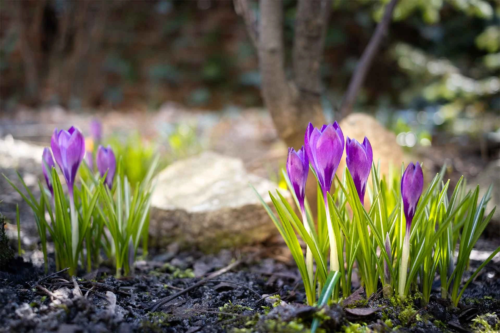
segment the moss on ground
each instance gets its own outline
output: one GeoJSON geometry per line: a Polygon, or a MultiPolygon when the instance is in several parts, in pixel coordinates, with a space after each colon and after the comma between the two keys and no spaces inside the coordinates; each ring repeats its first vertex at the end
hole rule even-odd
{"type": "Polygon", "coordinates": [[[471,326],[473,332],[492,333],[496,333],[500,332],[500,319],[496,314],[492,313],[489,313],[479,316],[472,320],[473,324],[471,326]]]}

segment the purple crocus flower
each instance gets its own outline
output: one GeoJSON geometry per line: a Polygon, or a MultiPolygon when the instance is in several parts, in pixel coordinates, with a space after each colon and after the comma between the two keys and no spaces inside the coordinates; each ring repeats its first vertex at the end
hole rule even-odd
{"type": "Polygon", "coordinates": [[[85,155],[85,141],[83,135],[79,130],[72,126],[68,131],[55,129],[51,141],[51,146],[53,155],[63,174],[68,185],[70,196],[73,196],[73,186],[78,169],[85,155]]]}
{"type": "Polygon", "coordinates": [[[401,183],[401,192],[403,200],[404,212],[406,219],[407,228],[407,232],[409,232],[411,225],[413,219],[416,211],[416,208],[423,190],[423,181],[424,183],[423,173],[420,164],[417,162],[416,164],[410,163],[407,167],[403,175],[401,183]]]}
{"type": "Polygon", "coordinates": [[[93,158],[93,153],[91,151],[87,151],[85,154],[85,161],[90,170],[94,171],[93,158]]]}
{"type": "Polygon", "coordinates": [[[346,150],[346,160],[347,166],[351,174],[361,202],[364,206],[364,199],[366,190],[366,186],[372,165],[373,157],[372,149],[369,140],[365,137],[363,142],[361,145],[357,140],[347,137],[346,150]]]}
{"type": "Polygon", "coordinates": [[[111,189],[113,184],[113,181],[116,169],[116,161],[115,156],[110,146],[109,145],[107,149],[102,146],[99,146],[96,160],[97,168],[102,178],[107,173],[105,182],[107,186],[111,189]]]}
{"type": "Polygon", "coordinates": [[[44,148],[42,156],[42,168],[43,172],[46,182],[47,186],[53,196],[53,188],[51,180],[51,176],[52,168],[56,166],[49,148],[44,148]]]}
{"type": "Polygon", "coordinates": [[[309,168],[309,161],[306,153],[303,146],[297,153],[294,148],[289,148],[288,157],[286,167],[288,176],[291,182],[294,189],[295,194],[299,202],[301,210],[304,210],[305,190],[309,168]]]}
{"type": "Polygon", "coordinates": [[[315,170],[324,195],[326,198],[326,193],[330,190],[334,177],[342,156],[344,148],[344,137],[342,131],[337,122],[330,125],[325,125],[319,130],[309,123],[305,136],[305,148],[307,155],[315,170]]]}
{"type": "Polygon", "coordinates": [[[93,119],[90,124],[90,128],[91,136],[95,143],[99,143],[102,139],[102,125],[100,121],[96,119],[93,119]]]}

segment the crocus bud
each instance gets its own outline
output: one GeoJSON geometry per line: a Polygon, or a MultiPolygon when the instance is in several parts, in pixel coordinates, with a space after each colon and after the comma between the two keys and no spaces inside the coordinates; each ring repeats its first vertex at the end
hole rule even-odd
{"type": "Polygon", "coordinates": [[[91,151],[87,151],[85,155],[85,161],[90,170],[94,170],[93,161],[93,155],[91,151]]]}
{"type": "Polygon", "coordinates": [[[404,213],[406,218],[407,232],[410,230],[412,221],[416,212],[416,208],[419,200],[422,193],[423,187],[423,173],[420,164],[417,162],[416,164],[410,163],[407,167],[403,175],[401,183],[401,192],[403,200],[404,209],[404,213]]]}
{"type": "Polygon", "coordinates": [[[364,206],[364,201],[366,186],[372,165],[373,157],[372,149],[369,140],[365,137],[363,142],[361,145],[357,140],[347,137],[346,150],[346,160],[347,166],[351,174],[361,202],[364,206]]]}
{"type": "Polygon", "coordinates": [[[296,196],[299,202],[301,210],[304,208],[305,192],[305,188],[307,180],[309,168],[309,163],[307,155],[305,152],[304,147],[300,147],[302,148],[296,152],[293,148],[289,148],[288,157],[286,167],[288,176],[292,185],[296,196]]]}
{"type": "Polygon", "coordinates": [[[391,243],[388,231],[386,234],[385,245],[385,249],[389,259],[389,261],[385,260],[384,261],[384,275],[385,283],[388,284],[390,283],[390,279],[391,277],[390,272],[389,265],[392,265],[391,247],[391,243]]]}
{"type": "Polygon", "coordinates": [[[100,121],[96,119],[93,119],[91,122],[90,127],[90,131],[92,139],[97,143],[99,143],[102,139],[102,125],[100,121]]]}
{"type": "Polygon", "coordinates": [[[337,122],[330,125],[324,125],[320,130],[316,128],[310,123],[308,126],[305,136],[305,148],[308,158],[312,164],[317,176],[324,195],[330,190],[334,177],[342,156],[344,148],[344,136],[337,122]]]}
{"type": "Polygon", "coordinates": [[[51,176],[52,168],[56,166],[49,148],[44,148],[42,156],[42,168],[43,172],[46,182],[47,186],[53,196],[53,188],[51,180],[51,176]]]}
{"type": "Polygon", "coordinates": [[[73,186],[78,169],[85,155],[85,141],[81,132],[73,126],[67,131],[63,130],[59,131],[56,128],[51,139],[51,146],[53,155],[63,174],[70,190],[70,195],[72,195],[73,186]]]}
{"type": "Polygon", "coordinates": [[[96,160],[97,168],[102,178],[107,173],[105,183],[111,190],[113,183],[113,181],[116,169],[116,161],[115,156],[110,146],[106,148],[99,146],[96,160]]]}

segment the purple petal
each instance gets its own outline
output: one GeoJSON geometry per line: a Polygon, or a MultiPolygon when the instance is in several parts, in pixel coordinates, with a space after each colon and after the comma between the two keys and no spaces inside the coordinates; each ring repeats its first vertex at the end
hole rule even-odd
{"type": "Polygon", "coordinates": [[[316,170],[324,191],[329,191],[331,187],[335,173],[341,159],[343,152],[343,140],[339,137],[337,132],[332,125],[328,125],[317,140],[313,142],[315,145],[313,151],[313,156],[315,157],[317,169],[316,170]]]}
{"type": "Polygon", "coordinates": [[[371,170],[372,160],[372,153],[370,144],[366,137],[362,146],[357,140],[353,139],[347,138],[346,153],[346,164],[352,176],[361,202],[364,204],[364,199],[367,181],[371,170]]]}
{"type": "Polygon", "coordinates": [[[109,188],[112,188],[113,181],[116,169],[116,159],[113,151],[109,145],[107,149],[99,145],[97,155],[96,162],[98,170],[102,178],[107,173],[105,182],[109,188]]]}
{"type": "Polygon", "coordinates": [[[308,171],[308,164],[307,157],[304,150],[303,146],[297,153],[293,148],[289,148],[289,152],[286,165],[287,171],[288,176],[292,184],[295,193],[299,202],[301,210],[304,208],[305,190],[305,186],[307,181],[308,171]]]}
{"type": "Polygon", "coordinates": [[[308,157],[308,159],[312,161],[312,157],[311,159],[312,154],[310,146],[310,136],[311,136],[314,129],[314,125],[313,127],[312,123],[309,123],[307,127],[304,140],[304,144],[305,152],[308,157]]]}
{"type": "Polygon", "coordinates": [[[417,161],[416,165],[410,163],[407,167],[403,175],[401,183],[401,192],[403,200],[404,210],[407,226],[407,230],[409,230],[411,226],[412,221],[416,211],[416,208],[423,190],[423,173],[420,165],[417,161]]]}
{"type": "Polygon", "coordinates": [[[372,164],[373,160],[373,154],[371,145],[367,137],[365,137],[363,143],[364,148],[367,155],[367,158],[372,162],[369,164],[372,164]]]}
{"type": "Polygon", "coordinates": [[[333,126],[337,133],[339,138],[341,139],[342,144],[342,149],[344,148],[344,144],[345,144],[344,140],[344,136],[342,131],[338,123],[335,121],[333,125],[333,126]]]}
{"type": "Polygon", "coordinates": [[[52,152],[56,161],[58,165],[62,168],[62,160],[59,146],[59,142],[58,137],[59,137],[59,133],[57,129],[55,129],[53,134],[51,138],[51,146],[52,152]]]}
{"type": "Polygon", "coordinates": [[[99,142],[101,141],[102,137],[102,125],[100,121],[96,119],[94,119],[91,121],[90,128],[91,135],[94,141],[99,142]]]}
{"type": "Polygon", "coordinates": [[[52,155],[50,152],[49,148],[44,148],[42,156],[42,169],[47,186],[52,194],[53,194],[53,187],[51,181],[50,173],[52,172],[52,169],[55,165],[52,155]]]}

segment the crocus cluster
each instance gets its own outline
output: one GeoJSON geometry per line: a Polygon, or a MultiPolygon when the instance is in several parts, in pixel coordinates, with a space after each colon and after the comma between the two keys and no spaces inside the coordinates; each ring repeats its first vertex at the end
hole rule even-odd
{"type": "MultiPolygon", "coordinates": [[[[373,165],[373,152],[369,140],[365,137],[362,143],[348,137],[345,143],[343,133],[338,122],[328,125],[324,125],[320,128],[315,128],[310,122],[305,133],[304,146],[297,151],[293,147],[289,149],[287,164],[287,174],[301,210],[303,223],[307,232],[312,235],[305,211],[305,191],[310,163],[316,175],[324,199],[330,247],[330,271],[336,271],[340,270],[339,258],[343,253],[338,253],[337,244],[343,240],[334,229],[329,208],[328,198],[337,169],[342,158],[345,145],[347,167],[352,178],[359,202],[364,206],[367,183],[373,165]]],[[[401,190],[407,226],[405,242],[406,250],[403,250],[403,262],[400,273],[404,277],[406,276],[410,228],[423,187],[423,173],[419,163],[410,163],[407,168],[402,178],[401,185],[401,190]]],[[[308,245],[306,259],[309,281],[313,281],[312,268],[312,254],[308,245]]],[[[385,243],[385,249],[388,254],[388,259],[391,260],[391,248],[388,234],[385,243]]],[[[387,259],[385,265],[385,276],[386,284],[391,279],[387,259]]],[[[399,287],[404,289],[404,285],[399,287]]]]}
{"type": "MultiPolygon", "coordinates": [[[[51,141],[51,151],[48,147],[43,150],[42,161],[42,168],[48,189],[53,196],[53,186],[51,178],[51,170],[55,167],[54,158],[63,175],[67,185],[70,198],[70,203],[73,208],[73,196],[75,180],[78,170],[84,158],[88,161],[89,167],[93,166],[92,154],[85,151],[85,140],[83,134],[76,128],[72,126],[67,131],[55,129],[51,141]]],[[[99,146],[97,154],[97,167],[101,177],[106,176],[105,183],[109,188],[112,188],[114,176],[116,171],[116,158],[110,146],[106,148],[99,146]]],[[[92,135],[100,140],[101,136],[101,126],[99,122],[93,121],[91,127],[92,135]]]]}

